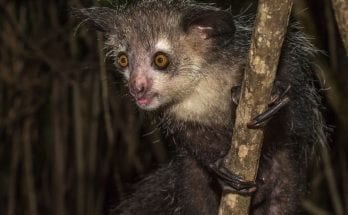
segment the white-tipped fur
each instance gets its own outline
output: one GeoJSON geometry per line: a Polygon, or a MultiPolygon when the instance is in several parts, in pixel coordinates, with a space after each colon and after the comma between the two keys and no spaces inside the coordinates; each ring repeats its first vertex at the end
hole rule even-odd
{"type": "Polygon", "coordinates": [[[169,52],[171,51],[172,47],[168,39],[164,38],[160,38],[156,44],[155,46],[156,50],[162,51],[169,52]]]}
{"type": "MultiPolygon", "coordinates": [[[[228,125],[232,119],[231,113],[232,109],[231,104],[231,87],[240,85],[241,75],[237,73],[221,72],[215,71],[215,72],[207,74],[207,76],[200,80],[192,93],[179,103],[174,105],[169,109],[168,113],[175,116],[173,117],[178,120],[195,122],[207,125],[228,125]]],[[[238,71],[240,65],[237,65],[229,71],[238,71]]]]}

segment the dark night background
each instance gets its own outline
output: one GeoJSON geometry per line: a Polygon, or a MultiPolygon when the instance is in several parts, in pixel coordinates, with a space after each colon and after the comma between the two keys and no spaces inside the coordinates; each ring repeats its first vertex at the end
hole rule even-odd
{"type": "MultiPolygon", "coordinates": [[[[87,215],[102,214],[114,203],[122,199],[129,189],[129,185],[137,180],[168,159],[168,147],[161,142],[159,133],[147,115],[139,111],[126,95],[120,76],[116,74],[109,60],[104,61],[101,36],[82,27],[76,32],[77,23],[69,17],[68,12],[71,7],[88,7],[97,5],[112,6],[122,2],[114,0],[95,1],[89,0],[0,0],[0,7],[0,214],[8,215],[21,214],[29,215],[46,214],[62,215],[67,214],[87,215]]],[[[323,108],[327,123],[331,131],[329,135],[329,153],[322,152],[323,157],[312,173],[310,197],[304,201],[304,206],[308,214],[348,214],[348,59],[339,36],[330,0],[297,0],[294,5],[292,17],[303,25],[303,30],[322,53],[316,57],[314,69],[321,83],[321,92],[325,106],[323,108]]],[[[237,14],[246,9],[248,14],[256,10],[257,1],[245,1],[214,1],[223,8],[231,7],[232,11],[237,14]]]]}

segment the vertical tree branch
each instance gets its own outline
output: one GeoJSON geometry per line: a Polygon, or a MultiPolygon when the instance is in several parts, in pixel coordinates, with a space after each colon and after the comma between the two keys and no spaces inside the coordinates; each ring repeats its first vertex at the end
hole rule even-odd
{"type": "Polygon", "coordinates": [[[348,55],[348,0],[332,0],[333,7],[335,12],[335,15],[337,23],[346,51],[346,55],[348,55]]]}
{"type": "Polygon", "coordinates": [[[100,79],[101,82],[102,100],[104,117],[105,127],[106,128],[107,140],[110,147],[113,147],[114,142],[115,138],[112,126],[111,120],[111,116],[108,95],[107,77],[107,73],[105,63],[104,55],[105,55],[102,50],[103,50],[103,37],[101,33],[97,33],[98,41],[98,47],[99,53],[98,51],[99,59],[100,79]]]}
{"type": "Polygon", "coordinates": [[[28,214],[32,215],[36,215],[38,214],[37,207],[37,198],[34,180],[32,159],[32,147],[31,143],[32,139],[31,134],[32,130],[31,125],[32,127],[32,119],[29,118],[29,119],[24,122],[23,135],[23,145],[24,167],[24,173],[25,177],[24,179],[25,185],[28,204],[28,214]]]}
{"type": "Polygon", "coordinates": [[[66,112],[62,110],[66,103],[61,99],[63,94],[64,96],[67,90],[59,85],[59,83],[56,79],[53,83],[51,98],[52,107],[51,119],[52,117],[53,140],[53,144],[52,148],[53,152],[53,181],[52,181],[54,193],[53,200],[54,198],[55,206],[54,211],[55,215],[62,215],[66,214],[65,205],[65,182],[65,148],[64,144],[66,140],[66,136],[63,128],[67,126],[64,126],[64,120],[66,112]]]}
{"type": "Polygon", "coordinates": [[[73,85],[73,112],[74,118],[75,140],[75,145],[76,167],[76,172],[77,176],[76,180],[77,186],[76,199],[77,215],[84,215],[85,189],[85,167],[84,162],[83,137],[83,120],[81,110],[81,99],[80,88],[79,84],[75,82],[73,85]]]}
{"type": "Polygon", "coordinates": [[[98,134],[99,136],[98,126],[100,126],[99,120],[99,116],[101,112],[100,91],[100,83],[98,74],[96,73],[92,78],[91,83],[92,87],[91,92],[91,97],[89,105],[91,106],[90,118],[89,123],[89,131],[88,152],[87,161],[88,165],[87,172],[87,178],[88,182],[87,187],[88,192],[87,197],[87,210],[86,215],[93,215],[99,213],[94,209],[99,207],[96,200],[95,180],[97,180],[97,168],[96,170],[98,159],[97,161],[98,149],[98,134]]]}
{"type": "Polygon", "coordinates": [[[327,150],[326,148],[321,150],[321,156],[323,160],[324,166],[324,171],[328,185],[330,197],[331,197],[334,210],[336,215],[343,215],[344,213],[344,208],[342,202],[340,198],[339,190],[337,188],[337,184],[335,180],[335,176],[333,170],[333,165],[332,165],[328,149],[327,150]]]}
{"type": "MultiPolygon", "coordinates": [[[[240,175],[247,180],[255,180],[257,172],[263,138],[263,129],[251,130],[247,128],[247,123],[255,116],[265,111],[270,98],[272,87],[275,77],[282,45],[286,32],[292,4],[291,0],[280,1],[274,0],[260,0],[252,39],[251,47],[248,58],[249,60],[246,67],[241,97],[236,113],[236,119],[233,133],[231,149],[225,159],[224,164],[232,171],[240,175]]],[[[227,194],[223,196],[220,206],[219,214],[248,214],[251,197],[242,196],[234,194],[227,194]]]]}
{"type": "Polygon", "coordinates": [[[20,162],[21,145],[20,144],[20,134],[19,129],[13,129],[14,131],[9,134],[13,136],[12,141],[11,157],[10,170],[9,183],[7,199],[8,199],[7,206],[7,215],[14,215],[16,214],[17,202],[18,202],[16,194],[17,192],[18,171],[18,167],[20,162]]]}

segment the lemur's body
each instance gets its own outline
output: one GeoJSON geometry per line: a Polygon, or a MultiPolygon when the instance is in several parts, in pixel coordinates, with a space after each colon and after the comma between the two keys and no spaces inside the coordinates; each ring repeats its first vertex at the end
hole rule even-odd
{"type": "MultiPolygon", "coordinates": [[[[126,77],[132,94],[140,107],[149,110],[157,109],[161,127],[175,146],[176,154],[173,160],[139,183],[134,193],[114,210],[113,214],[217,214],[222,189],[216,181],[216,175],[211,172],[209,165],[226,155],[231,143],[235,104],[231,100],[231,88],[241,85],[242,77],[251,35],[251,21],[240,17],[233,18],[230,13],[211,6],[202,5],[182,0],[180,1],[142,1],[129,8],[123,8],[118,11],[102,8],[80,10],[77,15],[101,30],[107,33],[107,45],[117,60],[117,67],[126,77]]],[[[284,90],[291,84],[291,89],[287,94],[291,101],[267,124],[263,149],[257,181],[258,189],[253,197],[252,210],[253,214],[298,214],[300,210],[300,199],[306,194],[307,172],[307,163],[313,156],[313,151],[324,139],[318,101],[307,57],[311,54],[310,47],[300,33],[288,33],[282,54],[275,86],[277,90],[284,90]]]]}

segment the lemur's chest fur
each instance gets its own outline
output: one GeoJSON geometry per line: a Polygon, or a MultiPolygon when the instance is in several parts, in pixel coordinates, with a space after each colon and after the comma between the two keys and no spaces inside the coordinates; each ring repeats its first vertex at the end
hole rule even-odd
{"type": "Polygon", "coordinates": [[[226,71],[227,67],[214,68],[215,71],[209,73],[203,78],[199,82],[191,94],[186,97],[180,102],[174,105],[167,110],[168,115],[169,114],[176,120],[201,124],[204,126],[226,126],[230,124],[234,113],[234,105],[231,101],[231,91],[232,87],[240,85],[240,80],[243,74],[242,75],[241,65],[238,64],[230,67],[230,71],[226,71]]]}

